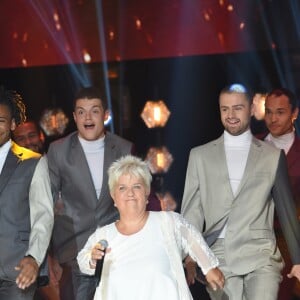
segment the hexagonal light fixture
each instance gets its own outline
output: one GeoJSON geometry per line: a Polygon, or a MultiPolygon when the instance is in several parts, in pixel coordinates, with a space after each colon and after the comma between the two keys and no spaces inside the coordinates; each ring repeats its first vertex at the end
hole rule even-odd
{"type": "Polygon", "coordinates": [[[68,124],[69,120],[65,113],[59,108],[55,108],[53,109],[47,109],[44,111],[40,120],[40,125],[43,130],[46,134],[48,136],[63,135],[68,124]]]}
{"type": "Polygon", "coordinates": [[[253,98],[253,113],[256,120],[263,120],[265,115],[265,101],[267,94],[257,93],[256,93],[253,98]]]}
{"type": "Polygon", "coordinates": [[[147,162],[152,173],[153,174],[166,173],[170,167],[173,161],[173,157],[172,155],[165,146],[161,146],[163,147],[152,147],[148,150],[147,155],[145,161],[147,162]]]}
{"type": "Polygon", "coordinates": [[[165,104],[163,100],[152,101],[150,100],[148,101],[147,101],[141,114],[141,118],[143,119],[145,123],[148,128],[163,127],[164,127],[169,118],[170,114],[170,112],[165,104]]]}

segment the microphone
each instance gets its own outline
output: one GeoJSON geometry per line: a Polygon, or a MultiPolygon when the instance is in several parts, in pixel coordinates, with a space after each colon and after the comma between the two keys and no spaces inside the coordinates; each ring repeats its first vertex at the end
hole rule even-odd
{"type": "Polygon", "coordinates": [[[105,240],[101,240],[97,243],[101,244],[101,245],[103,249],[104,255],[101,260],[97,260],[95,271],[95,273],[94,275],[96,279],[96,286],[98,286],[100,281],[102,271],[103,267],[103,264],[105,256],[105,252],[108,246],[108,242],[105,240]]]}

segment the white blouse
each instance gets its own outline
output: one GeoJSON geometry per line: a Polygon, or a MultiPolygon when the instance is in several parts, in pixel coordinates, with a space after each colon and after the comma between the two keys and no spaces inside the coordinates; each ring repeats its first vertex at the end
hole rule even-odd
{"type": "Polygon", "coordinates": [[[99,286],[96,291],[94,299],[101,300],[155,300],[159,299],[170,300],[181,300],[192,299],[186,281],[182,264],[182,259],[188,254],[195,260],[202,269],[204,274],[218,265],[218,261],[206,244],[200,233],[191,225],[186,222],[179,214],[172,212],[150,212],[148,219],[144,227],[137,233],[130,235],[123,235],[117,230],[115,223],[99,228],[91,235],[83,249],[79,253],[77,259],[81,272],[91,275],[96,271],[90,267],[91,250],[94,245],[102,239],[106,239],[111,249],[105,256],[101,279],[99,286]]]}

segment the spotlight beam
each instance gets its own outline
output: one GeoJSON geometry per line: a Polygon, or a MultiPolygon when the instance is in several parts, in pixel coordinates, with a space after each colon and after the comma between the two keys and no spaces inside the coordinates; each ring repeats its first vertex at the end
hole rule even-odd
{"type": "Polygon", "coordinates": [[[105,34],[104,25],[104,21],[102,4],[102,0],[95,0],[97,16],[97,21],[99,36],[100,45],[103,69],[103,74],[105,89],[107,99],[108,107],[112,120],[109,125],[111,133],[112,132],[114,132],[114,128],[113,121],[114,120],[112,106],[111,96],[109,82],[108,75],[107,77],[108,71],[107,54],[106,49],[105,34]]]}

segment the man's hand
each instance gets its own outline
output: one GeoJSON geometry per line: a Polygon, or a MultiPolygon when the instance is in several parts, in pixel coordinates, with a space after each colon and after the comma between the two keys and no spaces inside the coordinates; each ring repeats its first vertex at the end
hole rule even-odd
{"type": "Polygon", "coordinates": [[[218,288],[223,289],[225,283],[225,279],[223,274],[220,270],[219,268],[214,268],[210,270],[209,271],[206,275],[206,279],[209,284],[214,291],[216,291],[218,288]]]}
{"type": "Polygon", "coordinates": [[[197,275],[196,268],[196,262],[195,262],[189,257],[187,257],[185,261],[186,277],[187,283],[189,286],[194,284],[197,275]]]}
{"type": "Polygon", "coordinates": [[[186,276],[186,280],[188,285],[194,284],[197,274],[196,267],[196,263],[193,261],[187,261],[189,262],[185,262],[186,276]]]}
{"type": "Polygon", "coordinates": [[[58,286],[60,278],[61,278],[62,274],[62,269],[57,259],[53,257],[50,255],[48,255],[48,262],[49,270],[50,282],[54,284],[56,286],[58,286]]]}
{"type": "Polygon", "coordinates": [[[296,277],[300,283],[300,264],[296,265],[294,265],[291,270],[290,273],[286,276],[289,278],[296,277]]]}
{"type": "Polygon", "coordinates": [[[20,272],[16,279],[16,283],[20,289],[24,289],[28,287],[33,283],[35,282],[38,275],[39,267],[37,263],[33,257],[27,256],[26,256],[19,262],[18,266],[15,267],[15,270],[21,271],[20,272]]]}

